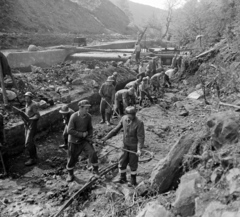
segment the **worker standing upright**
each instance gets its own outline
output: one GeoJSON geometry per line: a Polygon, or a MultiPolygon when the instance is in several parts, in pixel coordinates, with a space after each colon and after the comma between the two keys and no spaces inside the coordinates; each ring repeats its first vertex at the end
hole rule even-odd
{"type": "Polygon", "coordinates": [[[135,51],[134,49],[136,63],[139,63],[140,61],[141,46],[140,42],[137,42],[135,45],[135,51]]]}
{"type": "Polygon", "coordinates": [[[110,120],[111,118],[113,106],[115,94],[115,88],[113,85],[114,79],[111,77],[113,76],[109,76],[106,81],[107,82],[103,83],[99,91],[100,97],[101,95],[100,111],[102,118],[100,124],[104,124],[105,122],[105,112],[106,110],[107,121],[107,125],[110,126],[112,124],[110,120]]]}
{"type": "Polygon", "coordinates": [[[149,92],[150,86],[149,88],[148,79],[147,77],[144,77],[143,80],[139,86],[140,97],[140,101],[139,103],[141,107],[142,105],[143,99],[144,99],[146,95],[152,104],[153,104],[153,100],[149,92]]]}
{"type": "Polygon", "coordinates": [[[28,150],[30,158],[25,164],[26,166],[30,166],[37,163],[37,152],[35,144],[34,138],[37,132],[37,124],[40,117],[40,114],[38,110],[38,105],[32,100],[33,98],[33,94],[30,92],[26,92],[25,95],[26,106],[25,107],[25,112],[29,119],[29,121],[27,122],[25,122],[25,146],[28,150]]]}
{"type": "Polygon", "coordinates": [[[69,121],[71,116],[74,112],[72,109],[67,106],[69,105],[63,105],[59,111],[60,115],[61,113],[62,115],[64,125],[64,129],[63,134],[64,144],[60,145],[59,148],[62,148],[67,149],[68,147],[68,134],[67,130],[69,121]]]}
{"type": "Polygon", "coordinates": [[[145,138],[144,123],[136,117],[136,109],[132,106],[128,106],[125,111],[127,115],[123,116],[118,125],[112,130],[103,138],[103,142],[104,142],[114,136],[122,129],[123,129],[123,148],[126,150],[122,151],[122,153],[119,160],[119,167],[120,177],[118,181],[119,183],[123,184],[127,182],[126,170],[128,165],[130,166],[131,172],[131,180],[130,185],[132,186],[136,186],[137,184],[136,179],[138,164],[138,158],[141,154],[144,143],[145,138]],[[136,153],[137,154],[127,152],[127,150],[131,151],[136,153]]]}
{"type": "Polygon", "coordinates": [[[115,88],[116,90],[117,82],[118,73],[116,71],[114,72],[113,73],[112,77],[114,81],[113,80],[113,85],[115,88]]]}
{"type": "Polygon", "coordinates": [[[87,153],[89,160],[93,167],[93,173],[98,174],[98,160],[97,155],[92,144],[93,129],[92,124],[92,120],[91,116],[88,112],[91,105],[90,104],[88,100],[83,100],[78,103],[79,109],[80,110],[76,112],[71,116],[68,127],[68,158],[67,165],[66,167],[68,171],[68,175],[67,180],[68,182],[72,182],[74,179],[74,168],[76,163],[77,163],[79,155],[84,151],[87,153]]]}

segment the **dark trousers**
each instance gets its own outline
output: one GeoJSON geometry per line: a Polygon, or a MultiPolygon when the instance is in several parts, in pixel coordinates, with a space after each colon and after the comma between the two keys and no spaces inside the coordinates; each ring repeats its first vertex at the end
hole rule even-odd
{"type": "Polygon", "coordinates": [[[111,100],[107,99],[106,98],[107,102],[105,100],[101,99],[100,106],[100,111],[103,121],[105,121],[105,113],[106,111],[107,121],[110,121],[110,118],[112,114],[112,108],[110,107],[111,103],[111,100]]]}
{"type": "Polygon", "coordinates": [[[139,62],[140,60],[140,53],[142,52],[138,51],[137,50],[135,58],[136,62],[139,62]]]}
{"type": "Polygon", "coordinates": [[[35,159],[37,158],[37,154],[34,138],[37,132],[37,124],[38,120],[32,120],[34,121],[29,121],[31,122],[27,125],[25,125],[25,146],[27,149],[29,153],[29,155],[31,159],[35,159]]]}
{"type": "Polygon", "coordinates": [[[68,136],[67,129],[68,127],[69,126],[65,125],[63,133],[64,144],[67,145],[68,145],[68,136]]]}
{"type": "Polygon", "coordinates": [[[153,100],[149,93],[144,91],[140,91],[140,102],[139,103],[141,107],[142,103],[142,102],[145,96],[147,96],[151,103],[153,103],[153,100]]]}
{"type": "Polygon", "coordinates": [[[171,87],[171,83],[168,75],[165,74],[164,77],[164,85],[168,84],[169,86],[170,87],[171,87]]]}
{"type": "MultiPolygon", "coordinates": [[[[119,172],[122,173],[126,173],[126,169],[129,164],[130,170],[131,168],[131,173],[132,175],[136,175],[136,173],[138,166],[138,156],[136,154],[130,153],[126,151],[122,151],[121,156],[120,154],[119,165],[119,172]]],[[[129,146],[124,146],[124,149],[131,150],[129,151],[137,152],[137,145],[133,147],[129,146]]]]}
{"type": "Polygon", "coordinates": [[[123,105],[123,102],[119,100],[115,100],[115,109],[116,111],[119,115],[123,115],[124,113],[124,109],[125,109],[123,105]]]}
{"type": "Polygon", "coordinates": [[[80,154],[84,151],[87,153],[89,160],[93,167],[94,168],[98,167],[98,158],[96,153],[92,145],[87,141],[85,140],[78,143],[73,143],[69,142],[68,145],[68,156],[67,167],[66,165],[67,170],[73,170],[75,165],[78,161],[78,158],[80,154]]]}

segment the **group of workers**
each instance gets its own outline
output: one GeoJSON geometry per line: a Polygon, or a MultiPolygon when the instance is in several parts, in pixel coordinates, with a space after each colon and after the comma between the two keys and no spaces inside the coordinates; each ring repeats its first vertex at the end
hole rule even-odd
{"type": "MultiPolygon", "coordinates": [[[[172,87],[169,79],[176,71],[178,67],[164,71],[163,66],[159,62],[159,58],[153,58],[144,70],[143,62],[139,64],[136,80],[129,82],[124,89],[116,91],[118,73],[114,71],[113,75],[108,77],[105,83],[100,87],[99,94],[101,96],[100,111],[102,119],[100,124],[112,125],[111,120],[114,114],[121,118],[117,126],[106,135],[102,140],[103,144],[107,140],[114,136],[123,128],[123,150],[119,162],[119,169],[120,175],[118,183],[127,183],[126,172],[127,164],[131,170],[131,180],[129,185],[133,186],[137,186],[136,177],[136,173],[138,166],[138,159],[141,154],[145,138],[144,123],[136,117],[136,101],[139,97],[139,105],[141,106],[146,95],[153,105],[153,100],[150,93],[150,89],[158,91],[161,85],[172,87]]],[[[64,129],[63,134],[64,144],[59,147],[64,148],[68,150],[67,169],[68,172],[67,181],[71,183],[74,179],[74,168],[80,154],[84,151],[88,156],[89,163],[91,164],[93,173],[98,175],[98,158],[93,145],[93,132],[92,119],[89,113],[90,104],[88,100],[81,100],[78,104],[79,110],[75,112],[65,104],[59,111],[62,115],[64,124],[64,129]]],[[[40,117],[37,104],[32,100],[34,95],[30,92],[26,92],[25,97],[26,105],[25,112],[29,119],[25,124],[25,145],[29,153],[30,159],[25,163],[26,167],[37,163],[37,154],[34,139],[37,129],[37,123],[40,117]]]]}

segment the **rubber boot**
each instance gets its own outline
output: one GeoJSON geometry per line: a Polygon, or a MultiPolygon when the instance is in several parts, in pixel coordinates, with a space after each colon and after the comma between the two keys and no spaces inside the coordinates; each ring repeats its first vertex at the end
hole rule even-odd
{"type": "Polygon", "coordinates": [[[137,185],[136,179],[136,175],[131,175],[131,182],[127,185],[130,187],[136,187],[137,185]]]}
{"type": "Polygon", "coordinates": [[[67,182],[71,182],[75,179],[74,178],[73,170],[68,170],[68,175],[66,180],[67,182]]]}
{"type": "Polygon", "coordinates": [[[36,159],[34,159],[30,158],[26,163],[25,161],[25,166],[31,166],[36,164],[37,163],[36,159]]]}
{"type": "Polygon", "coordinates": [[[127,183],[127,180],[126,173],[120,173],[120,176],[118,180],[115,181],[118,183],[123,184],[127,183]]]}
{"type": "Polygon", "coordinates": [[[68,138],[64,138],[64,144],[58,146],[60,147],[58,148],[62,148],[66,150],[68,149],[68,138]]]}

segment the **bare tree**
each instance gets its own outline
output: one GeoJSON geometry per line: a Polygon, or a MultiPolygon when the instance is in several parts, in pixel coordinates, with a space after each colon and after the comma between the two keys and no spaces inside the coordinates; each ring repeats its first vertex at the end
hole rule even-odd
{"type": "Polygon", "coordinates": [[[166,0],[166,4],[168,12],[168,14],[166,20],[166,28],[164,33],[162,37],[163,38],[165,38],[167,35],[168,34],[170,25],[172,21],[173,15],[173,10],[180,4],[181,0],[166,0]]]}

